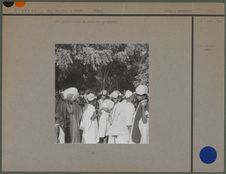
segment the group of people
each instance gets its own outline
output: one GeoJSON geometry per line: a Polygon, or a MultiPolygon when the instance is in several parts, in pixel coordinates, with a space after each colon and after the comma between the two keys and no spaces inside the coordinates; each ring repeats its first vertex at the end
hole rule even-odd
{"type": "Polygon", "coordinates": [[[79,95],[77,88],[72,87],[65,90],[60,93],[60,96],[56,103],[55,118],[55,127],[56,143],[62,144],[69,143],[96,144],[100,143],[109,144],[149,144],[149,120],[148,89],[146,85],[140,84],[135,90],[135,92],[128,90],[123,93],[115,89],[110,95],[106,90],[102,90],[97,96],[92,92],[85,93],[84,95],[79,95]],[[84,100],[83,104],[81,104],[80,100],[84,100]]]}

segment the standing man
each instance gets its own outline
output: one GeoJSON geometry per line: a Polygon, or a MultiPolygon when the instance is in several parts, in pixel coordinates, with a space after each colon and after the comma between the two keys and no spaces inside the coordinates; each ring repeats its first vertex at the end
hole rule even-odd
{"type": "Polygon", "coordinates": [[[75,88],[71,87],[63,91],[62,94],[64,100],[66,104],[66,110],[64,110],[65,114],[64,112],[65,136],[65,142],[68,143],[79,143],[81,142],[80,137],[80,132],[79,125],[81,120],[82,114],[82,109],[77,102],[79,95],[77,88],[75,88]]]}
{"type": "Polygon", "coordinates": [[[99,104],[99,143],[107,143],[108,141],[108,133],[109,125],[108,121],[109,119],[109,115],[114,105],[114,104],[111,100],[107,98],[107,92],[106,90],[102,90],[101,95],[101,97],[98,102],[99,104]]]}
{"type": "Polygon", "coordinates": [[[116,90],[114,91],[118,93],[118,100],[120,103],[123,99],[123,94],[118,90],[116,90]]]}
{"type": "Polygon", "coordinates": [[[114,106],[111,113],[110,114],[109,121],[110,125],[109,132],[109,144],[115,144],[115,138],[113,130],[113,121],[115,117],[117,117],[120,111],[121,102],[118,100],[120,100],[119,93],[116,89],[115,91],[113,91],[110,95],[110,97],[114,104],[114,106]]]}
{"type": "Polygon", "coordinates": [[[82,118],[82,120],[80,125],[80,129],[83,130],[82,141],[85,144],[97,144],[99,140],[98,133],[98,126],[96,110],[95,105],[96,107],[96,101],[97,97],[92,93],[90,93],[86,96],[88,103],[84,111],[82,118]]]}
{"type": "Polygon", "coordinates": [[[141,144],[149,144],[149,113],[148,108],[149,110],[148,101],[148,87],[145,85],[140,85],[136,88],[136,92],[137,99],[139,102],[139,103],[134,116],[134,120],[132,129],[132,133],[131,137],[132,143],[141,144]]]}
{"type": "Polygon", "coordinates": [[[111,133],[112,137],[113,135],[114,143],[117,144],[128,144],[129,142],[132,124],[133,117],[135,110],[135,108],[131,101],[132,101],[133,97],[133,93],[131,91],[127,90],[125,93],[125,98],[120,104],[119,110],[118,112],[113,118],[111,133]]]}
{"type": "Polygon", "coordinates": [[[98,100],[99,108],[101,108],[104,101],[107,97],[107,91],[106,90],[103,90],[99,93],[100,99],[98,100]]]}

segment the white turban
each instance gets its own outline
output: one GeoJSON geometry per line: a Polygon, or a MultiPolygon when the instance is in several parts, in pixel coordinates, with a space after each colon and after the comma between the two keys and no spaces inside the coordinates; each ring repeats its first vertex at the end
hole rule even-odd
{"type": "Polygon", "coordinates": [[[134,94],[129,90],[128,89],[125,93],[125,98],[128,98],[132,96],[134,94]]]}
{"type": "Polygon", "coordinates": [[[117,91],[113,91],[109,96],[111,98],[118,98],[119,94],[117,91]]]}
{"type": "Polygon", "coordinates": [[[72,87],[70,88],[69,88],[65,90],[62,92],[61,92],[63,95],[63,99],[65,100],[69,100],[73,101],[77,98],[79,97],[79,93],[77,89],[77,88],[72,87]]]}
{"type": "Polygon", "coordinates": [[[86,96],[86,97],[88,101],[92,101],[97,98],[95,95],[96,94],[90,93],[86,96]]]}
{"type": "Polygon", "coordinates": [[[136,89],[136,93],[139,95],[149,94],[148,93],[148,87],[145,85],[139,85],[136,89]]]}

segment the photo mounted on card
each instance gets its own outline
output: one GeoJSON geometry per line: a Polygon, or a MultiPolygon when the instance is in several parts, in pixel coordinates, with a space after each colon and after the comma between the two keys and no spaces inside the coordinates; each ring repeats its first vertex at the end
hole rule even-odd
{"type": "Polygon", "coordinates": [[[55,77],[56,103],[55,123],[56,131],[56,142],[61,144],[68,143],[72,143],[95,144],[99,143],[110,144],[149,144],[149,122],[148,99],[149,63],[149,44],[131,44],[119,43],[117,44],[55,44],[55,59],[56,73],[55,77]]]}
{"type": "Polygon", "coordinates": [[[107,2],[3,2],[2,7],[3,12],[2,23],[2,151],[1,157],[2,165],[2,171],[9,172],[224,172],[224,140],[225,136],[224,99],[224,83],[225,15],[223,3],[195,3],[107,2]]]}

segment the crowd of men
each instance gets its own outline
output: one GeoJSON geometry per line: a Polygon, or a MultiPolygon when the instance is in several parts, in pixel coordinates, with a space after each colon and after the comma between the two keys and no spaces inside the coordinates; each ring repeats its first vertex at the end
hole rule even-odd
{"type": "Polygon", "coordinates": [[[109,94],[106,90],[102,90],[97,96],[92,92],[88,92],[81,95],[76,88],[72,87],[60,92],[60,96],[56,103],[55,120],[55,125],[56,143],[62,144],[69,143],[96,144],[100,143],[109,144],[149,144],[149,120],[148,97],[148,87],[145,85],[140,85],[135,89],[135,93],[129,90],[126,90],[123,95],[120,91],[116,90],[109,94]]]}

